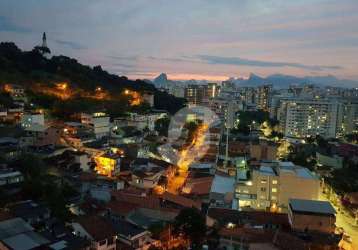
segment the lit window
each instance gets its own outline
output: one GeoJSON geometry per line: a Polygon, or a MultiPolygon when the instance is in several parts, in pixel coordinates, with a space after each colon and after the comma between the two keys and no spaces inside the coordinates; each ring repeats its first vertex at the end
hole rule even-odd
{"type": "Polygon", "coordinates": [[[268,182],[265,180],[261,180],[261,181],[262,184],[266,184],[268,182]]]}
{"type": "Polygon", "coordinates": [[[277,180],[272,180],[272,184],[276,185],[278,182],[277,180]]]}
{"type": "Polygon", "coordinates": [[[272,188],[272,193],[276,193],[277,192],[277,188],[272,188]]]}

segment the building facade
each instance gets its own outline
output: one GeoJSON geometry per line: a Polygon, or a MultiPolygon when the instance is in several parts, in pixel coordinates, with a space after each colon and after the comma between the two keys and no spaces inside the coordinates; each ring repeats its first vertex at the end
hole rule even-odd
{"type": "Polygon", "coordinates": [[[289,199],[293,198],[317,200],[319,193],[319,179],[307,169],[299,166],[295,166],[292,162],[269,162],[261,165],[259,169],[254,169],[247,174],[249,178],[237,181],[236,192],[236,196],[239,202],[239,208],[248,207],[261,210],[285,211],[288,206],[289,199]]]}

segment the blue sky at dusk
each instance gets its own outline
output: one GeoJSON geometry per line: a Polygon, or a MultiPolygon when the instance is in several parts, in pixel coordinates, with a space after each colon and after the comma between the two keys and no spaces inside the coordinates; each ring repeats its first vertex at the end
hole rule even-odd
{"type": "Polygon", "coordinates": [[[101,64],[107,71],[132,78],[152,78],[162,72],[167,72],[172,79],[204,79],[220,80],[233,76],[247,76],[252,72],[264,76],[276,73],[296,75],[326,75],[331,74],[341,78],[358,80],[358,0],[192,0],[102,0],[0,0],[0,41],[13,41],[24,49],[30,49],[41,42],[42,31],[47,33],[48,45],[54,54],[62,54],[76,58],[84,64],[95,65],[101,64]]]}

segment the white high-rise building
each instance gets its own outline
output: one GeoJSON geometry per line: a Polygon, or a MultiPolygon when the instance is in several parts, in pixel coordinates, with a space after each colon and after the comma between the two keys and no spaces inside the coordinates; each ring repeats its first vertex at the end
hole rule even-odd
{"type": "Polygon", "coordinates": [[[280,122],[281,129],[285,136],[303,138],[303,137],[320,135],[326,138],[333,138],[337,136],[338,128],[342,121],[342,104],[336,100],[332,99],[327,99],[311,98],[309,99],[294,98],[290,99],[286,99],[281,101],[278,113],[278,119],[280,122]]]}

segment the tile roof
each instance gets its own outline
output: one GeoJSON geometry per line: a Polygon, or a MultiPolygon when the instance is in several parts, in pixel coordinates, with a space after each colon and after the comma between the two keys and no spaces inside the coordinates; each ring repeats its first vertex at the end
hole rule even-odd
{"type": "Polygon", "coordinates": [[[116,235],[116,233],[114,229],[111,224],[103,218],[98,216],[82,216],[77,219],[77,221],[87,232],[89,234],[97,241],[100,241],[105,239],[110,238],[116,235]]]}
{"type": "Polygon", "coordinates": [[[188,207],[189,208],[194,207],[199,209],[200,211],[201,207],[201,203],[190,199],[180,195],[170,194],[172,193],[164,192],[161,197],[165,200],[168,201],[175,203],[184,207],[188,207]]]}
{"type": "Polygon", "coordinates": [[[136,209],[137,207],[138,209],[138,205],[135,204],[122,201],[111,201],[106,205],[111,211],[111,212],[117,215],[126,216],[136,209]]]}

